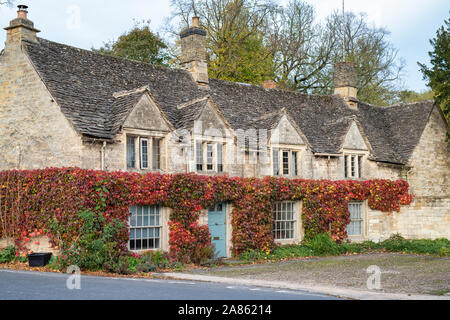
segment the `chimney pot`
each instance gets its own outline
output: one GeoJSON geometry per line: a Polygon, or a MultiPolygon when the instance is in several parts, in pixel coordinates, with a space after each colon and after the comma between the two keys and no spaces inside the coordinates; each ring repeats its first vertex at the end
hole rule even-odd
{"type": "Polygon", "coordinates": [[[7,31],[7,35],[5,45],[5,50],[9,50],[9,48],[16,48],[21,45],[22,40],[26,40],[30,41],[37,42],[37,33],[40,32],[38,29],[34,28],[34,23],[28,19],[27,15],[28,11],[27,12],[28,6],[24,5],[18,5],[17,18],[10,21],[9,25],[3,29],[7,31]]]}
{"type": "Polygon", "coordinates": [[[192,19],[192,23],[194,28],[199,28],[199,18],[198,16],[194,16],[192,19]]]}
{"type": "Polygon", "coordinates": [[[17,12],[18,14],[18,18],[27,19],[27,15],[28,11],[27,12],[28,6],[24,5],[19,5],[17,6],[19,10],[17,12]]]}

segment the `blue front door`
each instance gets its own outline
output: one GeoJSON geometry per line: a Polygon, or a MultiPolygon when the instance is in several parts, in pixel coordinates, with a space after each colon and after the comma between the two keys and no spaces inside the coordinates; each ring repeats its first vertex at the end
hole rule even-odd
{"type": "Polygon", "coordinates": [[[218,257],[226,257],[226,203],[219,203],[221,204],[216,204],[208,210],[208,225],[211,235],[213,245],[215,245],[215,250],[218,257]]]}

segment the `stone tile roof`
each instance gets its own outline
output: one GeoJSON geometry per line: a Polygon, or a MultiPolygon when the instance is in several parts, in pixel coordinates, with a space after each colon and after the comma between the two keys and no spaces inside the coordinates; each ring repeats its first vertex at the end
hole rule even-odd
{"type": "Polygon", "coordinates": [[[347,106],[342,98],[336,95],[324,96],[303,94],[273,89],[266,90],[259,86],[234,83],[210,78],[209,91],[199,88],[187,71],[156,66],[103,55],[38,38],[38,43],[23,41],[25,50],[40,76],[65,115],[81,134],[93,137],[111,139],[118,133],[127,115],[143,94],[138,88],[147,87],[156,101],[175,128],[191,128],[203,109],[209,95],[233,129],[271,129],[276,125],[281,117],[283,108],[297,124],[315,153],[334,154],[338,153],[349,127],[354,119],[358,121],[373,149],[375,160],[392,163],[405,164],[418,142],[427,122],[433,106],[433,101],[387,107],[380,107],[358,102],[358,109],[353,109],[347,106]],[[129,94],[117,96],[119,91],[130,91],[129,94]]]}
{"type": "Polygon", "coordinates": [[[303,94],[273,89],[266,90],[259,86],[253,85],[244,85],[222,80],[210,79],[210,86],[211,96],[232,127],[247,129],[252,128],[261,115],[267,114],[284,107],[297,124],[316,153],[334,154],[338,153],[353,118],[359,122],[374,152],[375,160],[385,162],[405,164],[418,142],[427,122],[433,106],[433,101],[425,101],[411,104],[382,107],[359,103],[357,109],[350,108],[339,95],[324,96],[303,94]]]}
{"type": "Polygon", "coordinates": [[[200,116],[207,103],[207,99],[201,99],[190,104],[186,105],[181,108],[179,108],[177,121],[175,125],[176,128],[190,129],[194,127],[194,123],[200,116]]]}
{"type": "MultiPolygon", "coordinates": [[[[103,55],[38,38],[38,43],[23,41],[25,50],[42,79],[65,115],[81,134],[101,138],[114,138],[118,124],[111,123],[112,109],[118,107],[123,103],[130,103],[123,101],[116,101],[113,94],[120,91],[133,90],[140,87],[147,86],[161,108],[172,123],[176,123],[178,115],[176,106],[203,96],[205,92],[197,87],[189,73],[183,70],[166,68],[103,55]]],[[[118,119],[122,119],[119,115],[118,119]]]]}

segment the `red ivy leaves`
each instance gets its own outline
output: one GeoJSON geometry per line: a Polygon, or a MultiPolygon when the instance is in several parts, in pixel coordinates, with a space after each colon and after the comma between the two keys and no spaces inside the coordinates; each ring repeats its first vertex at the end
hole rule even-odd
{"type": "MultiPolygon", "coordinates": [[[[272,224],[273,220],[271,209],[275,201],[290,200],[303,202],[303,212],[302,217],[306,235],[310,236],[321,232],[330,231],[334,240],[341,241],[347,237],[345,229],[349,221],[348,202],[368,200],[369,208],[386,212],[399,211],[401,205],[409,205],[413,198],[408,192],[408,183],[400,180],[341,181],[289,179],[269,177],[263,179],[220,176],[215,177],[192,174],[163,175],[159,174],[142,174],[127,172],[106,172],[73,168],[51,168],[42,170],[0,171],[0,223],[0,237],[12,236],[19,245],[28,231],[36,229],[49,231],[51,221],[55,218],[65,231],[59,235],[50,233],[51,240],[55,241],[58,235],[69,243],[77,237],[80,224],[78,212],[81,208],[102,212],[107,222],[116,219],[128,223],[130,205],[159,205],[171,208],[170,247],[174,255],[182,255],[193,249],[194,245],[205,246],[211,243],[207,226],[198,226],[197,221],[201,210],[219,202],[229,202],[233,204],[232,220],[233,252],[236,254],[249,249],[260,249],[267,250],[273,246],[272,224]]],[[[117,239],[125,250],[128,236],[125,229],[117,239]]]]}

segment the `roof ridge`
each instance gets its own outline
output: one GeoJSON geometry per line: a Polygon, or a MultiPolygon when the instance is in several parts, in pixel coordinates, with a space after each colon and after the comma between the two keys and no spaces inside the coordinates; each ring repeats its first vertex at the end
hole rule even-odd
{"type": "Polygon", "coordinates": [[[338,96],[335,94],[316,94],[304,93],[291,90],[289,90],[278,88],[272,88],[268,90],[263,88],[261,85],[255,84],[251,84],[240,82],[234,82],[229,80],[213,78],[209,78],[209,80],[218,81],[247,88],[255,87],[259,89],[264,92],[265,90],[266,92],[275,91],[285,93],[291,93],[299,96],[310,97],[329,97],[338,96]]]}
{"type": "Polygon", "coordinates": [[[186,107],[190,106],[199,102],[201,102],[210,98],[210,96],[208,95],[206,96],[192,100],[182,104],[180,104],[176,106],[178,110],[180,110],[186,107]]]}
{"type": "Polygon", "coordinates": [[[148,90],[149,91],[151,91],[148,85],[145,85],[141,87],[135,89],[118,91],[113,93],[113,97],[116,99],[120,97],[126,96],[138,93],[142,93],[148,90]]]}
{"type": "MultiPolygon", "coordinates": [[[[81,48],[66,44],[54,41],[49,40],[41,37],[37,37],[39,45],[39,41],[49,42],[49,43],[63,47],[65,47],[87,53],[89,54],[102,56],[110,59],[114,59],[122,61],[125,61],[138,64],[149,66],[166,70],[176,71],[186,73],[190,72],[181,68],[174,68],[167,66],[158,65],[130,59],[122,57],[110,55],[99,52],[94,51],[87,49],[81,48]]],[[[33,44],[37,43],[30,40],[24,39],[21,41],[33,44]]]]}

